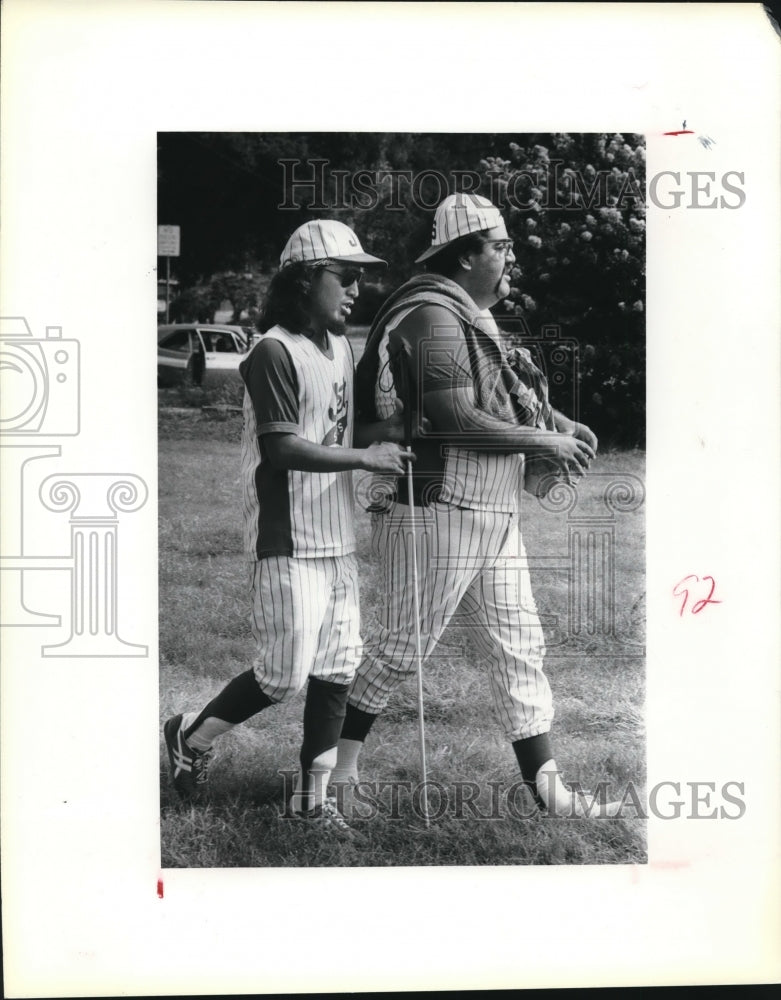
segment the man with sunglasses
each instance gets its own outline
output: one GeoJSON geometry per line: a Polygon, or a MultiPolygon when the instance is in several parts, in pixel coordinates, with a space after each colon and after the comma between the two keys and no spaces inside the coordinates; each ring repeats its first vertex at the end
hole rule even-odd
{"type": "Polygon", "coordinates": [[[418,430],[413,495],[416,530],[412,532],[406,480],[390,485],[391,495],[385,504],[376,504],[378,483],[372,485],[375,551],[385,574],[388,592],[376,641],[368,644],[350,691],[333,783],[357,782],[359,754],[370,729],[400,683],[417,669],[414,616],[419,612],[422,658],[429,656],[457,609],[489,666],[489,678],[495,711],[540,809],[555,815],[612,815],[616,806],[586,800],[567,789],[560,776],[548,736],[553,716],[552,692],[543,670],[544,641],[532,594],[518,521],[526,455],[545,459],[567,480],[581,476],[595,455],[597,440],[590,430],[550,408],[546,381],[525,350],[506,351],[489,309],[510,293],[509,273],[515,258],[502,215],[489,201],[471,193],[447,197],[436,210],[431,245],[415,262],[426,262],[427,272],[412,278],[385,302],[372,328],[356,377],[357,418],[372,421],[391,414],[399,397],[406,411],[422,414],[428,422],[418,430]],[[411,544],[416,546],[421,607],[414,608],[411,544]]]}
{"type": "Polygon", "coordinates": [[[280,269],[271,282],[260,323],[262,337],[239,368],[245,385],[241,472],[243,486],[244,538],[251,571],[252,629],[258,648],[253,667],[236,677],[200,711],[172,716],[163,726],[174,786],[184,799],[195,799],[205,790],[210,749],[216,738],[262,710],[289,699],[307,684],[299,771],[289,810],[326,832],[347,839],[357,839],[325,791],[345,710],[347,690],[361,656],[352,483],[352,469],[399,475],[406,469],[407,454],[393,439],[401,440],[402,426],[396,414],[356,431],[361,447],[353,446],[353,355],[345,331],[364,268],[386,263],[364,252],[354,232],[339,221],[317,220],[299,227],[288,240],[280,259],[280,269]]]}

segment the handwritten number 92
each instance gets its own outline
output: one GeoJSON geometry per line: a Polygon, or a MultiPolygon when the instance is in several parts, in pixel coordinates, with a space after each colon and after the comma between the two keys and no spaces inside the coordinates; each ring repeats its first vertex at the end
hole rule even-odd
{"type": "Polygon", "coordinates": [[[704,584],[709,580],[710,588],[706,596],[702,597],[691,605],[691,614],[699,614],[708,604],[719,604],[723,602],[713,597],[716,585],[713,577],[709,575],[703,576],[701,580],[697,575],[689,574],[680,581],[673,589],[673,596],[682,598],[679,615],[683,617],[689,601],[691,585],[685,586],[691,581],[704,584]]]}

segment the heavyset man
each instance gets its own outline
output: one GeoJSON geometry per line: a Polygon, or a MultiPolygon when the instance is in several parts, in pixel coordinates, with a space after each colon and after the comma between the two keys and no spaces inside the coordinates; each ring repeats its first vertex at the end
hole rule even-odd
{"type": "MultiPolygon", "coordinates": [[[[570,791],[562,781],[548,736],[554,714],[550,686],[543,671],[544,641],[531,590],[518,518],[524,479],[524,455],[546,456],[564,477],[580,477],[594,457],[597,441],[592,431],[549,407],[546,381],[525,350],[506,352],[489,309],[510,293],[509,274],[515,257],[500,211],[485,199],[469,193],[447,197],[436,210],[431,246],[415,261],[427,263],[427,273],[412,278],[386,301],[374,324],[356,374],[357,419],[370,422],[392,416],[397,399],[431,423],[415,444],[417,459],[413,486],[423,659],[429,656],[457,609],[486,659],[495,711],[540,808],[558,816],[612,815],[617,805],[596,803],[570,791]]],[[[400,481],[394,498],[374,513],[373,545],[385,576],[388,595],[377,640],[367,647],[351,688],[333,782],[357,782],[359,754],[370,729],[400,683],[416,669],[409,497],[406,482],[400,481]]]]}
{"type": "Polygon", "coordinates": [[[401,439],[402,425],[396,415],[361,429],[360,441],[369,447],[353,447],[353,355],[344,333],[364,267],[379,266],[385,262],[364,252],[354,232],[338,221],[320,220],[304,224],[292,234],[281,255],[279,271],[272,281],[260,326],[263,336],[239,369],[245,385],[241,472],[243,485],[245,546],[251,563],[252,628],[258,649],[253,668],[237,676],[199,712],[191,711],[167,720],[164,730],[174,784],[180,795],[191,800],[205,787],[210,748],[216,738],[261,711],[290,698],[307,683],[299,773],[290,806],[292,811],[325,831],[349,837],[351,832],[326,789],[345,709],[347,691],[361,657],[351,469],[400,475],[409,456],[391,438],[401,439]]]}

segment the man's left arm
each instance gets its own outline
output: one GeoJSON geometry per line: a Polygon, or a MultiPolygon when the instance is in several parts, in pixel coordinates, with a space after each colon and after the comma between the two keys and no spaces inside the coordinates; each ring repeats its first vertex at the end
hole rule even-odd
{"type": "Polygon", "coordinates": [[[553,414],[555,429],[585,442],[596,452],[597,451],[598,441],[596,436],[589,427],[584,424],[573,421],[559,411],[554,409],[553,414]]]}

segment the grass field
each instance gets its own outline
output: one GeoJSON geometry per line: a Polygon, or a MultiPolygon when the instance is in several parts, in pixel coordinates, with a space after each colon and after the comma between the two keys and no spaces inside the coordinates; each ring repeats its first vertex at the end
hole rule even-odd
{"type": "MultiPolygon", "coordinates": [[[[419,781],[415,683],[405,685],[372,730],[362,758],[364,780],[398,782],[395,802],[390,789],[370,788],[354,822],[368,842],[362,847],[325,842],[304,825],[283,816],[283,772],[296,769],[304,695],[262,713],[219,740],[211,770],[209,798],[204,805],[181,805],[169,781],[167,759],[161,735],[161,827],[163,867],[467,865],[642,863],[645,859],[644,820],[635,817],[612,820],[570,820],[539,817],[517,785],[517,765],[494,720],[485,671],[467,635],[452,627],[424,672],[429,780],[441,786],[431,788],[430,809],[443,813],[426,830],[417,801],[402,783],[419,781]]],[[[201,707],[225,682],[250,666],[255,648],[250,632],[247,578],[241,545],[239,462],[240,416],[161,410],[159,443],[160,717],[201,707]]],[[[567,514],[546,512],[530,499],[524,511],[524,537],[530,558],[559,556],[558,563],[532,572],[536,596],[550,648],[546,666],[555,698],[554,746],[566,777],[592,789],[605,780],[612,794],[620,796],[632,781],[643,796],[645,770],[643,621],[644,549],[643,508],[616,516],[616,640],[595,633],[566,638],[568,587],[565,563],[568,549],[567,514]]],[[[383,593],[369,550],[369,516],[358,508],[356,518],[362,586],[362,633],[371,635],[383,593]]],[[[609,473],[630,473],[643,479],[643,453],[610,453],[600,458],[581,492],[581,503],[594,505],[609,473]]]]}

